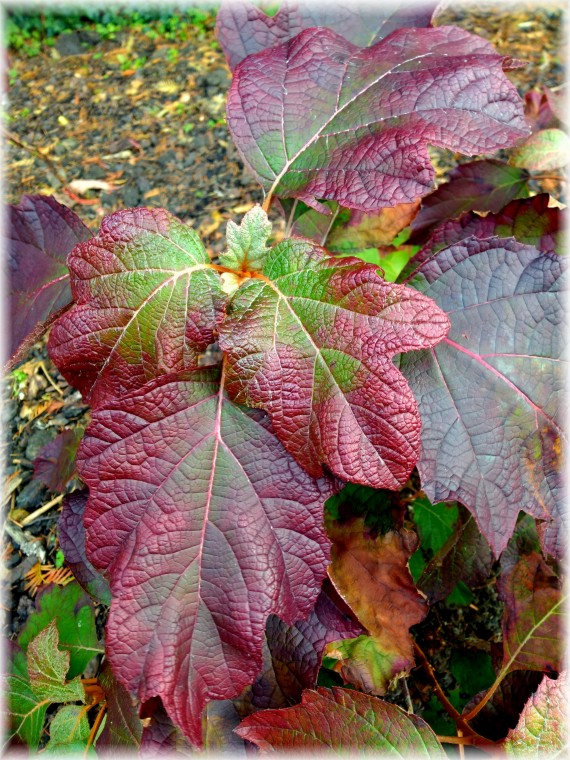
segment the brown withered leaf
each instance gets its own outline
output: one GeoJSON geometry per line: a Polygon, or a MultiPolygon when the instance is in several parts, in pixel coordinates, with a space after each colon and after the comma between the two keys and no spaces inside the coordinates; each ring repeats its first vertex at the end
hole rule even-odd
{"type": "MultiPolygon", "coordinates": [[[[365,528],[363,519],[359,518],[344,522],[329,522],[326,529],[333,543],[329,575],[336,588],[374,640],[367,643],[367,651],[374,650],[374,656],[383,655],[383,667],[373,680],[374,693],[382,693],[393,678],[409,669],[413,662],[413,642],[408,628],[422,620],[427,612],[427,604],[414,585],[407,563],[417,544],[417,536],[409,531],[390,531],[383,535],[374,536],[365,528]]],[[[359,673],[358,663],[367,668],[362,646],[358,646],[359,657],[354,660],[339,661],[339,672],[345,680],[362,686],[370,682],[370,673],[359,673]]],[[[344,646],[342,650],[349,654],[352,648],[344,646]]]]}

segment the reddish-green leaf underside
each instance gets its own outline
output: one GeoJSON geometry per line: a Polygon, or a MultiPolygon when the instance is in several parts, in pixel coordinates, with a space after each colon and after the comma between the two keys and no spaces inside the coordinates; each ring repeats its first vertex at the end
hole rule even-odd
{"type": "Polygon", "coordinates": [[[113,600],[106,635],[108,655],[117,678],[143,701],[159,694],[170,716],[198,747],[202,743],[201,712],[207,700],[232,698],[256,678],[262,663],[261,651],[267,616],[274,612],[290,625],[308,615],[315,603],[328,562],[329,548],[322,522],[323,503],[332,490],[328,480],[315,481],[300,468],[278,442],[264,413],[236,406],[226,396],[217,369],[161,377],[145,387],[97,408],[80,449],[77,466],[91,493],[84,517],[90,561],[110,577],[113,600]]]}
{"type": "Polygon", "coordinates": [[[206,251],[195,231],[163,209],[138,208],[120,211],[104,219],[98,235],[91,240],[75,247],[68,259],[75,306],[53,326],[49,344],[50,355],[64,376],[94,405],[108,397],[140,386],[158,375],[197,367],[200,355],[213,340],[216,323],[221,317],[225,299],[218,275],[212,268],[206,251]]]}
{"type": "Polygon", "coordinates": [[[308,0],[282,0],[278,12],[271,17],[249,0],[232,1],[223,0],[216,19],[216,34],[231,69],[247,56],[274,46],[294,37],[303,30],[313,27],[325,27],[335,31],[354,44],[364,46],[370,45],[385,37],[394,30],[405,27],[423,27],[429,25],[436,6],[436,2],[424,2],[419,8],[389,3],[373,7],[361,1],[329,0],[325,3],[308,0]]]}
{"type": "Polygon", "coordinates": [[[484,241],[471,238],[441,250],[422,264],[408,282],[433,299],[450,316],[451,328],[448,337],[432,350],[402,356],[399,366],[413,388],[422,420],[422,449],[418,465],[423,487],[432,501],[458,500],[471,510],[496,556],[505,548],[521,509],[546,522],[553,529],[545,532],[544,544],[549,553],[560,556],[563,542],[557,530],[561,509],[560,454],[562,443],[561,416],[563,384],[563,277],[565,258],[544,253],[510,239],[490,238],[484,241]]]}
{"type": "Polygon", "coordinates": [[[506,147],[529,134],[519,94],[503,73],[504,60],[487,41],[453,26],[434,29],[399,29],[370,48],[358,48],[333,31],[321,28],[307,30],[285,43],[246,58],[236,68],[227,103],[228,127],[245,162],[269,195],[300,199],[322,211],[321,199],[332,199],[348,207],[370,212],[426,195],[435,176],[426,148],[428,143],[468,154],[491,152],[506,147]]]}
{"type": "Polygon", "coordinates": [[[396,353],[434,345],[448,332],[448,319],[433,302],[412,289],[384,282],[377,273],[377,267],[352,258],[340,259],[329,257],[324,249],[308,241],[287,239],[266,253],[262,274],[243,283],[226,309],[228,315],[219,330],[220,344],[228,356],[227,390],[232,398],[251,407],[261,407],[270,413],[276,434],[287,449],[310,474],[320,477],[323,463],[338,477],[376,487],[396,488],[405,482],[418,457],[420,423],[414,398],[402,376],[391,361],[396,353]]]}
{"type": "Polygon", "coordinates": [[[425,722],[417,716],[407,714],[398,707],[365,694],[340,688],[319,688],[315,691],[305,690],[301,704],[290,708],[261,711],[245,719],[236,731],[241,736],[264,750],[294,750],[308,752],[322,752],[328,749],[338,752],[354,750],[396,753],[404,757],[420,757],[441,758],[445,756],[437,737],[425,722]]]}
{"type": "Polygon", "coordinates": [[[24,195],[18,206],[9,206],[8,257],[10,300],[10,326],[9,350],[12,365],[21,360],[32,343],[41,337],[49,325],[71,301],[66,257],[77,243],[88,239],[93,235],[75,213],[50,196],[34,195],[24,195]]]}

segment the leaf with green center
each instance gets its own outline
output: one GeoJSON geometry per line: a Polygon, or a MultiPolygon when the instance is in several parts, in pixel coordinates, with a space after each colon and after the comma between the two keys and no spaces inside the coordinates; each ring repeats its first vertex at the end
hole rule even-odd
{"type": "Polygon", "coordinates": [[[98,235],[88,242],[76,246],[68,260],[75,306],[59,319],[52,329],[49,345],[50,356],[64,376],[94,406],[108,396],[132,390],[158,375],[197,367],[201,354],[214,340],[214,329],[222,316],[225,299],[219,276],[213,269],[205,249],[195,231],[164,210],[139,208],[119,211],[104,219],[98,235]]]}
{"type": "Polygon", "coordinates": [[[412,222],[412,235],[409,242],[422,243],[433,228],[468,211],[487,211],[498,213],[507,203],[516,198],[526,198],[528,194],[528,185],[529,175],[526,170],[508,165],[497,160],[477,161],[459,165],[450,172],[448,182],[443,183],[434,191],[422,200],[420,211],[412,222]]]}
{"type": "Polygon", "coordinates": [[[90,492],[84,518],[89,560],[109,577],[113,599],[106,631],[107,653],[116,678],[143,702],[159,694],[170,717],[198,747],[202,744],[201,712],[208,700],[232,698],[257,677],[262,665],[262,646],[267,618],[273,612],[290,625],[311,613],[328,566],[329,546],[322,523],[323,503],[333,490],[329,480],[313,480],[281,446],[263,412],[236,406],[228,399],[217,369],[163,376],[140,389],[97,408],[79,450],[78,469],[90,492]]]}
{"type": "Polygon", "coordinates": [[[533,171],[550,171],[564,167],[568,164],[570,152],[570,138],[562,129],[544,129],[531,135],[522,145],[516,148],[509,160],[510,165],[533,171]]]}
{"type": "MultiPolygon", "coordinates": [[[[61,708],[53,718],[50,723],[49,729],[50,733],[50,739],[46,747],[46,753],[68,754],[85,752],[90,732],[90,728],[85,709],[76,705],[69,705],[61,708]]],[[[96,754],[92,748],[90,754],[96,754]]]]}
{"type": "Polygon", "coordinates": [[[413,388],[422,420],[422,449],[418,466],[423,488],[431,501],[458,500],[470,509],[496,557],[506,547],[521,509],[549,522],[551,527],[544,544],[554,556],[562,552],[563,532],[559,532],[561,507],[560,456],[563,437],[560,420],[563,388],[563,297],[565,258],[544,253],[510,239],[491,238],[484,240],[469,238],[438,252],[420,265],[406,282],[432,298],[450,316],[451,328],[448,336],[432,350],[402,355],[399,366],[413,388]]]}
{"type": "Polygon", "coordinates": [[[501,671],[503,675],[516,669],[545,671],[550,673],[562,671],[563,662],[563,645],[562,634],[564,622],[564,597],[560,588],[560,581],[538,553],[533,553],[523,556],[510,572],[500,577],[499,584],[499,593],[506,605],[502,623],[504,652],[501,671]]]}
{"type": "Polygon", "coordinates": [[[429,551],[432,555],[442,547],[452,534],[459,517],[459,510],[457,504],[432,504],[426,496],[419,496],[412,503],[413,520],[420,538],[422,549],[429,551]]]}
{"type": "Polygon", "coordinates": [[[70,655],[68,651],[62,651],[58,648],[59,639],[56,622],[52,621],[49,626],[40,632],[29,644],[27,653],[28,673],[32,690],[40,700],[48,700],[52,702],[66,702],[85,701],[85,693],[79,676],[70,681],[65,681],[69,669],[70,655]]]}
{"type": "Polygon", "coordinates": [[[489,152],[508,146],[529,134],[519,94],[503,73],[504,59],[487,41],[453,26],[433,29],[399,29],[370,48],[358,48],[333,31],[324,28],[306,30],[288,42],[248,57],[237,66],[227,100],[227,121],[236,145],[248,167],[270,196],[299,199],[321,211],[320,199],[332,199],[347,207],[372,212],[386,206],[413,201],[429,192],[435,174],[427,152],[427,143],[470,154],[489,152]]]}
{"type": "Polygon", "coordinates": [[[32,639],[55,620],[59,634],[59,639],[62,647],[70,652],[70,663],[69,678],[81,675],[92,658],[104,650],[97,637],[93,607],[91,601],[77,584],[73,583],[62,587],[53,585],[40,594],[37,600],[38,610],[29,616],[23,629],[18,638],[18,644],[26,651],[32,639]]]}
{"type": "Polygon", "coordinates": [[[343,752],[354,750],[373,752],[395,753],[405,757],[445,758],[445,754],[435,734],[423,720],[414,715],[409,715],[396,706],[364,694],[340,688],[327,689],[321,687],[314,691],[306,690],[300,705],[284,709],[261,711],[245,719],[236,730],[240,736],[255,744],[262,750],[292,750],[310,752],[321,752],[327,749],[343,752]]]}
{"type": "Polygon", "coordinates": [[[75,213],[50,196],[34,195],[23,195],[19,205],[9,207],[8,256],[10,302],[9,339],[10,367],[23,359],[27,350],[42,336],[53,321],[71,302],[71,296],[66,258],[75,245],[90,238],[92,234],[75,213]]]}
{"type": "Polygon", "coordinates": [[[366,530],[362,518],[344,522],[328,521],[327,531],[333,543],[329,575],[336,589],[375,641],[343,642],[339,656],[330,653],[334,645],[328,647],[327,656],[339,659],[338,671],[344,679],[361,687],[372,684],[375,693],[384,694],[391,680],[410,669],[414,660],[413,643],[409,628],[424,619],[427,609],[425,601],[414,586],[407,563],[417,544],[417,537],[409,531],[393,531],[374,537],[366,530]],[[373,674],[368,660],[372,658],[381,658],[373,674]],[[352,651],[359,658],[354,661],[343,659],[346,653],[349,658],[352,651]],[[359,659],[364,664],[364,673],[359,673],[359,659]]]}
{"type": "Polygon", "coordinates": [[[268,249],[266,244],[272,230],[272,226],[265,212],[257,205],[246,213],[240,225],[235,224],[231,219],[227,225],[227,240],[228,250],[220,256],[221,264],[237,271],[261,271],[263,267],[263,262],[268,249]]]}
{"type": "Polygon", "coordinates": [[[239,3],[223,0],[216,21],[216,34],[231,69],[247,56],[264,50],[293,37],[304,29],[320,26],[335,30],[352,43],[367,46],[385,37],[396,29],[407,27],[423,27],[429,25],[436,6],[436,2],[425,2],[419,7],[411,7],[393,3],[378,5],[372,8],[358,0],[347,4],[344,0],[329,0],[325,3],[316,3],[305,0],[282,0],[276,13],[272,16],[249,0],[240,0],[239,3]]]}
{"type": "Polygon", "coordinates": [[[542,758],[546,755],[560,757],[568,746],[567,701],[567,675],[565,670],[555,681],[544,677],[535,694],[529,699],[522,712],[517,727],[511,730],[502,745],[508,756],[531,758],[542,758]]]}
{"type": "Polygon", "coordinates": [[[275,431],[285,447],[310,474],[319,477],[323,464],[341,478],[379,488],[396,488],[405,482],[419,454],[419,421],[413,396],[391,359],[396,353],[434,345],[447,333],[448,320],[433,302],[410,289],[382,281],[374,265],[367,265],[355,259],[338,259],[328,256],[325,250],[307,241],[288,239],[271,249],[265,257],[263,273],[244,282],[234,295],[219,331],[220,345],[228,357],[228,392],[234,400],[252,407],[261,407],[270,413],[275,431]]]}

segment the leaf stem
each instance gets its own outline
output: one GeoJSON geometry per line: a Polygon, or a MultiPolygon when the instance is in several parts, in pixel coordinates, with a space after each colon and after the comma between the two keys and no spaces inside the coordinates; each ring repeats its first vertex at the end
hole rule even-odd
{"type": "Polygon", "coordinates": [[[63,500],[64,496],[63,494],[60,494],[30,514],[20,522],[20,526],[23,527],[33,522],[42,515],[54,506],[58,504],[63,500]]]}
{"type": "Polygon", "coordinates": [[[430,681],[435,694],[443,707],[456,724],[458,728],[460,728],[470,737],[477,733],[467,724],[465,716],[461,716],[449,700],[443,691],[435,675],[434,670],[423,651],[415,641],[414,643],[414,651],[419,662],[426,672],[430,681]]]}
{"type": "Polygon", "coordinates": [[[106,702],[103,702],[100,710],[96,717],[90,732],[84,752],[83,757],[87,756],[89,749],[92,745],[95,739],[101,724],[106,711],[106,702]]]}
{"type": "Polygon", "coordinates": [[[294,220],[294,216],[298,203],[298,199],[295,199],[293,203],[291,211],[285,227],[284,233],[284,237],[289,237],[294,220]]]}
{"type": "Polygon", "coordinates": [[[267,213],[268,213],[273,197],[273,195],[271,191],[266,195],[266,196],[262,204],[262,209],[267,213]]]}

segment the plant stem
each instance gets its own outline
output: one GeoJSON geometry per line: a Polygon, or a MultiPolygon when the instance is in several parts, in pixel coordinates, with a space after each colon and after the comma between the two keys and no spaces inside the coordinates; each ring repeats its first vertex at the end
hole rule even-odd
{"type": "Polygon", "coordinates": [[[291,211],[285,227],[284,233],[284,237],[288,237],[290,233],[294,220],[294,216],[297,206],[298,201],[296,198],[293,203],[291,211]]]}
{"type": "Polygon", "coordinates": [[[85,750],[82,757],[86,757],[90,747],[91,747],[95,739],[100,726],[106,711],[106,702],[103,702],[100,710],[96,717],[88,738],[85,750]]]}
{"type": "Polygon", "coordinates": [[[465,716],[461,716],[449,700],[443,691],[436,677],[433,669],[426,656],[419,646],[414,641],[414,648],[416,656],[426,672],[428,676],[436,696],[446,711],[456,724],[458,728],[461,728],[469,737],[477,733],[467,724],[465,716]]]}
{"type": "Polygon", "coordinates": [[[338,204],[336,209],[331,215],[331,219],[326,231],[323,236],[320,244],[324,247],[324,246],[332,228],[337,217],[340,211],[341,206],[338,204]]]}
{"type": "Polygon", "coordinates": [[[265,198],[262,205],[262,209],[267,213],[268,213],[272,200],[273,196],[271,192],[269,192],[265,198]]]}
{"type": "Polygon", "coordinates": [[[33,147],[25,143],[16,135],[6,130],[2,130],[7,140],[30,153],[40,160],[46,163],[56,177],[64,186],[67,184],[67,180],[61,169],[54,164],[48,157],[33,147]]]}

